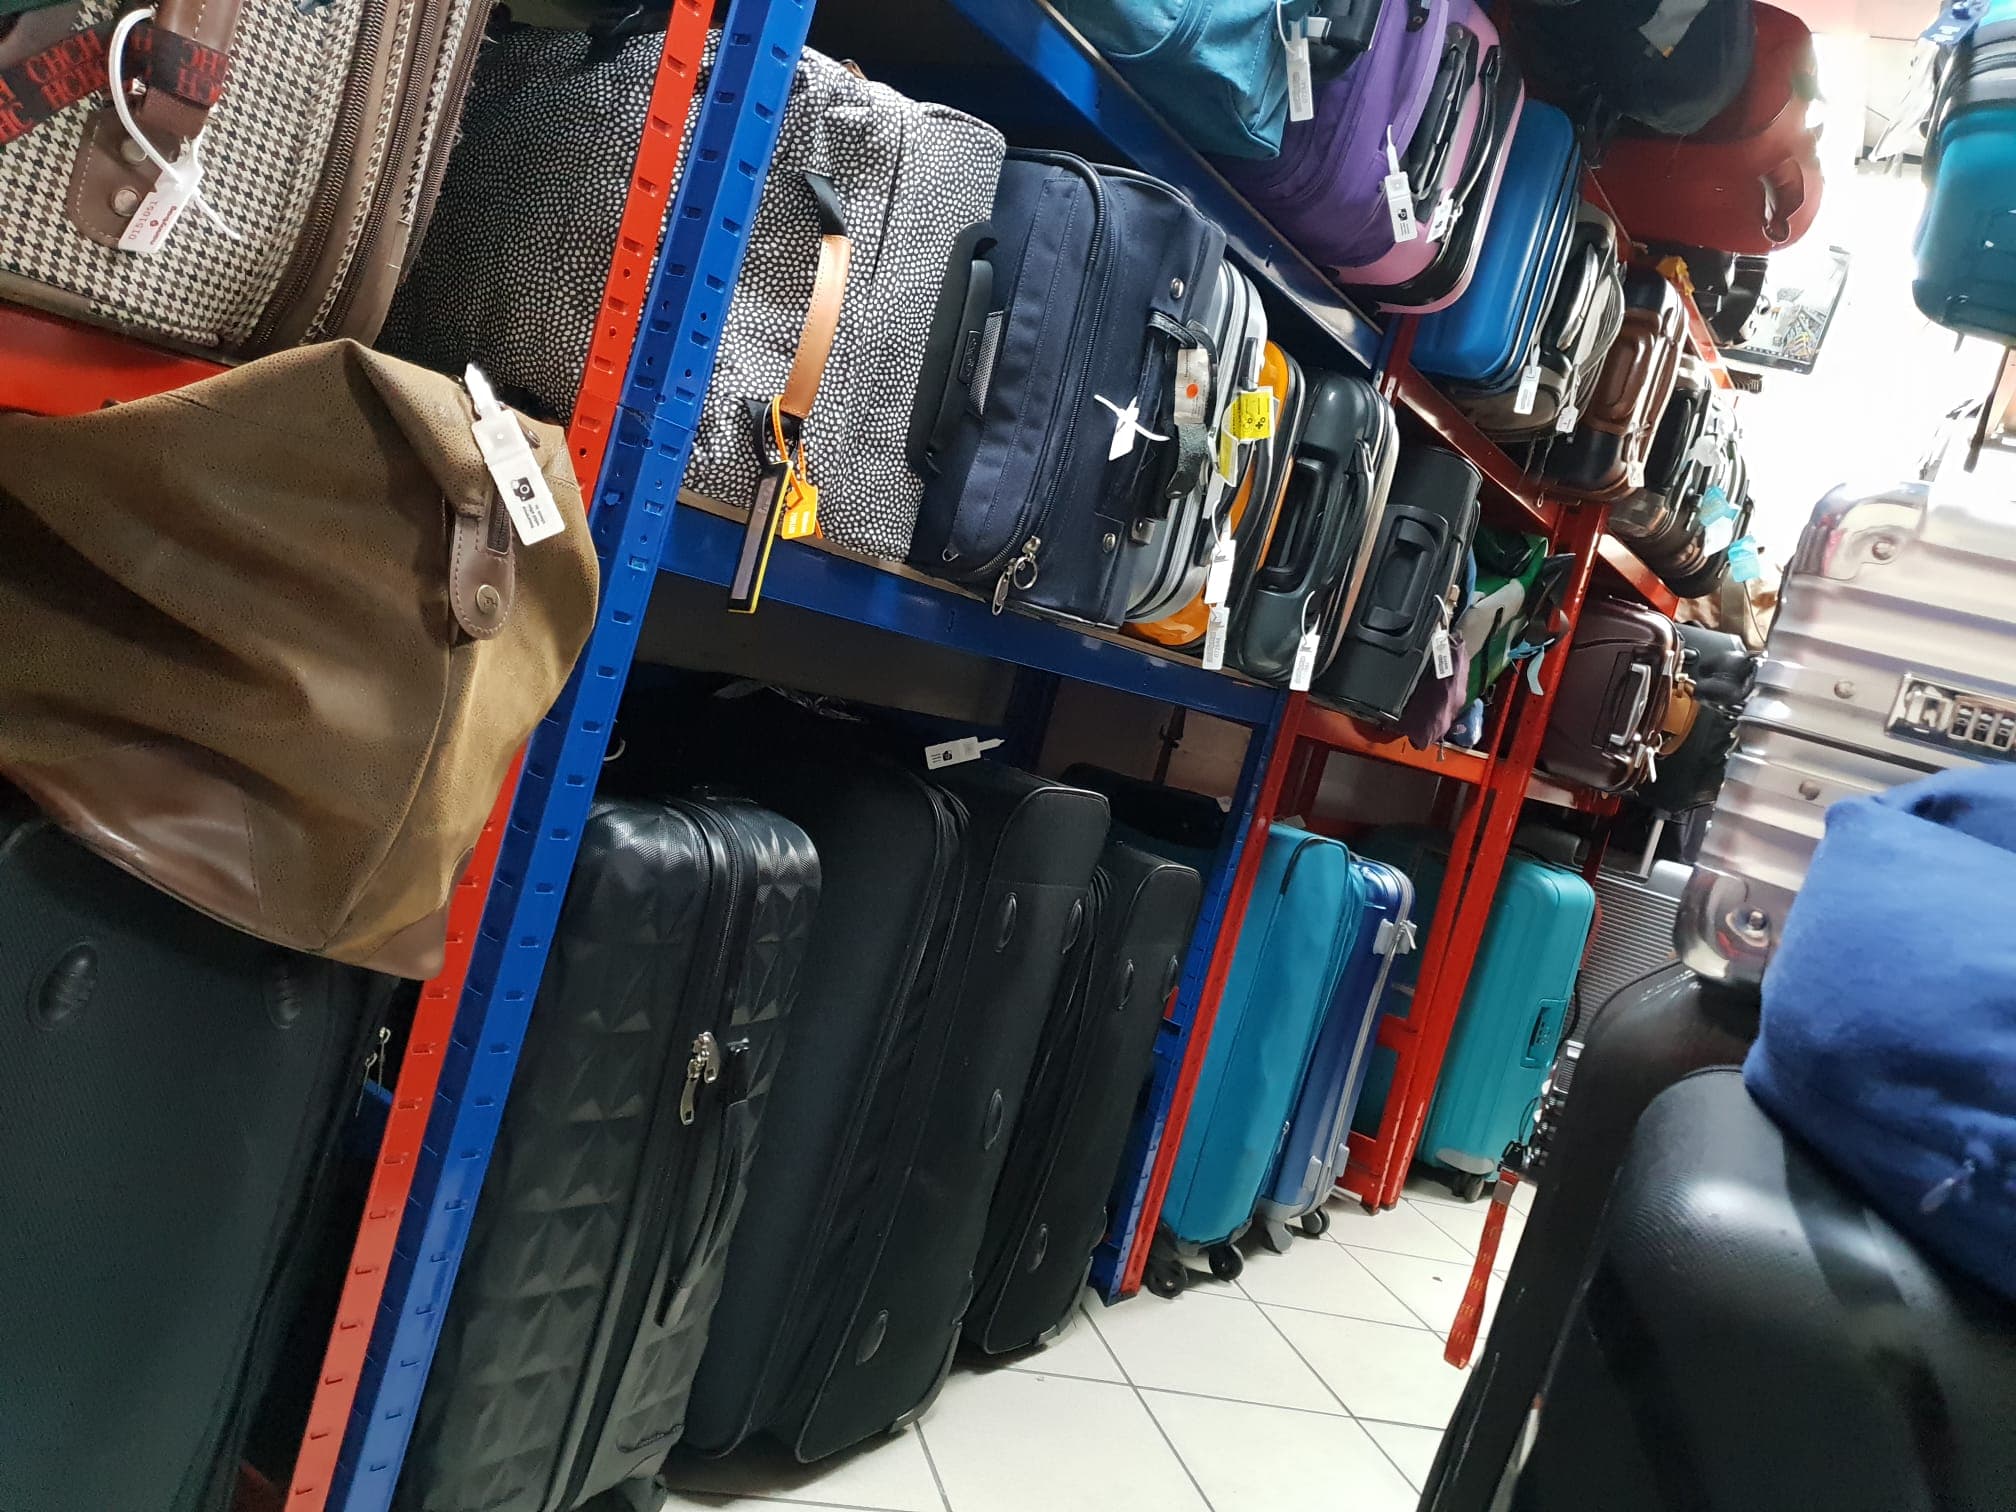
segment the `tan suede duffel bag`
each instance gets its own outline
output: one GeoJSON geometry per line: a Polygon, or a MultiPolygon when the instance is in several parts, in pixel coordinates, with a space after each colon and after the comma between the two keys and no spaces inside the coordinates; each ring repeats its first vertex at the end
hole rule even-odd
{"type": "Polygon", "coordinates": [[[514,755],[558,693],[594,622],[598,570],[561,431],[525,422],[534,453],[565,523],[560,533],[529,546],[516,536],[471,431],[473,407],[459,382],[343,341],[291,350],[175,392],[71,418],[0,415],[0,772],[96,851],[204,912],[266,940],[422,979],[442,966],[447,904],[514,755]]]}

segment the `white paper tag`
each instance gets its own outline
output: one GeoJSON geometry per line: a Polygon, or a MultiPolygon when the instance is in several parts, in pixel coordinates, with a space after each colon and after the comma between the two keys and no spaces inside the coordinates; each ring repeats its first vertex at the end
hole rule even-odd
{"type": "Polygon", "coordinates": [[[1645,469],[1643,459],[1634,460],[1627,464],[1626,475],[1626,486],[1632,489],[1643,488],[1645,481],[1645,469]]]}
{"type": "Polygon", "coordinates": [[[1178,350],[1174,383],[1172,417],[1177,426],[1207,424],[1211,391],[1211,362],[1209,352],[1202,346],[1183,347],[1178,350]]]}
{"type": "Polygon", "coordinates": [[[1311,630],[1304,633],[1298,645],[1291,672],[1289,686],[1291,691],[1306,692],[1310,688],[1321,638],[1319,631],[1311,630]]]}
{"type": "Polygon", "coordinates": [[[1223,669],[1229,626],[1229,609],[1222,604],[1210,607],[1202,658],[1203,669],[1207,671],[1218,671],[1223,669]]]}
{"type": "Polygon", "coordinates": [[[1438,627],[1431,637],[1430,647],[1435,676],[1439,680],[1447,680],[1453,676],[1455,668],[1451,635],[1446,629],[1438,627]]]}
{"type": "Polygon", "coordinates": [[[1314,117],[1313,79],[1308,38],[1298,25],[1295,32],[1286,39],[1288,106],[1288,119],[1292,122],[1308,121],[1314,117]]]}
{"type": "Polygon", "coordinates": [[[1139,423],[1139,397],[1130,399],[1124,408],[1102,395],[1094,394],[1096,401],[1113,412],[1115,419],[1115,429],[1109,446],[1108,461],[1117,460],[1129,454],[1134,448],[1137,437],[1159,442],[1168,438],[1148,430],[1139,423]]]}
{"type": "Polygon", "coordinates": [[[925,750],[925,764],[928,770],[936,771],[948,767],[979,760],[984,753],[1002,745],[1001,739],[981,740],[975,737],[963,737],[957,739],[927,746],[925,750]]]}
{"type": "Polygon", "coordinates": [[[1388,210],[1391,233],[1394,243],[1401,244],[1415,241],[1419,230],[1415,215],[1410,181],[1404,171],[1387,175],[1382,182],[1388,210]]]}
{"type": "Polygon", "coordinates": [[[1705,527],[1703,537],[1703,550],[1711,556],[1725,549],[1733,543],[1736,521],[1734,517],[1725,515],[1714,520],[1705,527]]]}
{"type": "Polygon", "coordinates": [[[1228,600],[1236,552],[1236,539],[1228,536],[1217,540],[1212,548],[1203,598],[1206,605],[1217,606],[1225,604],[1228,600]]]}
{"type": "Polygon", "coordinates": [[[195,200],[202,175],[200,163],[191,158],[185,146],[184,152],[158,178],[155,186],[138,206],[117,244],[119,250],[152,257],[162,251],[185,210],[195,200]]]}
{"type": "Polygon", "coordinates": [[[1721,454],[1717,439],[1714,435],[1704,435],[1696,443],[1692,451],[1690,460],[1696,465],[1713,467],[1720,458],[1721,454]]]}
{"type": "Polygon", "coordinates": [[[1515,400],[1514,413],[1522,416],[1531,415],[1536,405],[1541,373],[1540,365],[1536,362],[1530,365],[1522,372],[1515,400]]]}
{"type": "Polygon", "coordinates": [[[519,539],[528,547],[563,531],[566,524],[517,417],[501,406],[482,371],[472,363],[465,368],[465,380],[477,417],[471,429],[519,539]]]}
{"type": "Polygon", "coordinates": [[[1431,216],[1427,232],[1427,241],[1438,244],[1446,235],[1454,218],[1455,202],[1451,194],[1445,191],[1438,200],[1431,216]]]}
{"type": "Polygon", "coordinates": [[[1571,403],[1563,406],[1557,418],[1555,429],[1557,434],[1571,434],[1579,422],[1579,409],[1571,403]]]}

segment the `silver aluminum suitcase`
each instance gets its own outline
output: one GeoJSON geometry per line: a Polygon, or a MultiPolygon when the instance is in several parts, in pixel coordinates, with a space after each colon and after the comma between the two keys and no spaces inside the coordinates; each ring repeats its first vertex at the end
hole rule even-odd
{"type": "Polygon", "coordinates": [[[1691,868],[1679,862],[1656,861],[1649,878],[1630,871],[1601,868],[1594,882],[1600,913],[1578,980],[1583,1009],[1580,1023],[1621,989],[1676,959],[1674,944],[1675,922],[1691,868]]]}
{"type": "Polygon", "coordinates": [[[1675,936],[1682,961],[1716,980],[1760,981],[1833,802],[1894,787],[1935,771],[2016,756],[2016,504],[1972,489],[1964,478],[1932,487],[1918,482],[1873,495],[1837,489],[1819,505],[1788,568],[1762,671],[1740,724],[1738,745],[1683,902],[1675,936]]]}

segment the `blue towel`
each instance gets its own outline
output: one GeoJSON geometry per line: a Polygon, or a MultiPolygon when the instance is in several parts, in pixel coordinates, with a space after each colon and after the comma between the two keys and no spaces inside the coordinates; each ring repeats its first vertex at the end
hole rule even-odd
{"type": "Polygon", "coordinates": [[[1835,805],[1764,982],[1761,1034],[1745,1065],[1745,1083],[1761,1105],[1855,1184],[1870,1203],[1929,1252],[2016,1301],[2016,767],[1996,766],[1947,773],[1882,794],[1835,805]]]}

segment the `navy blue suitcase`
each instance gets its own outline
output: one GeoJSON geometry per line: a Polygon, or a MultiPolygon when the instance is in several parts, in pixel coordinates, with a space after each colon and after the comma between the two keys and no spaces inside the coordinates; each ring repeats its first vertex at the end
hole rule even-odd
{"type": "Polygon", "coordinates": [[[918,568],[988,593],[997,612],[1011,602],[1067,618],[1118,627],[1127,615],[1137,553],[1157,551],[1173,504],[1200,483],[1212,462],[1208,417],[1176,412],[1179,351],[1209,347],[1200,323],[1224,254],[1224,235],[1174,187],[1130,170],[1092,165],[1068,154],[1018,152],[1004,164],[991,228],[955,249],[925,365],[912,427],[909,456],[928,481],[909,561],[918,568]]]}

